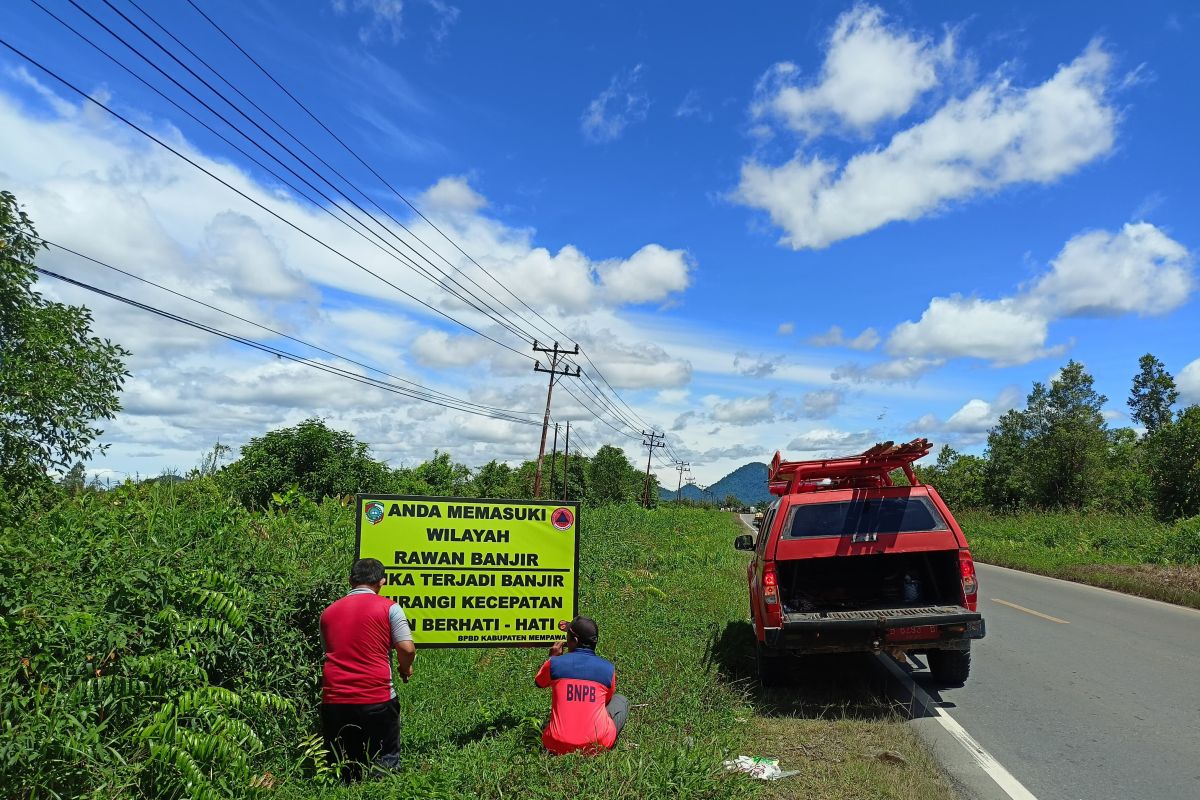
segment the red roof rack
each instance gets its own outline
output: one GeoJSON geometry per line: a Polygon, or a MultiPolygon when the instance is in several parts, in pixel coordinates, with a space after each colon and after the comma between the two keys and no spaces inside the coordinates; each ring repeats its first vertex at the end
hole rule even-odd
{"type": "Polygon", "coordinates": [[[893,485],[889,473],[896,469],[902,469],[912,485],[921,485],[910,465],[929,453],[933,445],[927,439],[919,438],[899,445],[891,441],[879,443],[860,454],[811,461],[783,461],[781,453],[777,451],[769,466],[768,487],[772,494],[781,495],[835,488],[888,486],[893,485]]]}

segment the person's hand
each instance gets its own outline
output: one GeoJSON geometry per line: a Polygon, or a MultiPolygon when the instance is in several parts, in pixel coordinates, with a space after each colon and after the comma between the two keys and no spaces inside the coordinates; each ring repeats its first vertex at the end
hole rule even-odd
{"type": "Polygon", "coordinates": [[[557,640],[550,646],[549,653],[550,657],[554,657],[561,656],[565,650],[566,640],[557,640]]]}
{"type": "Polygon", "coordinates": [[[401,677],[404,683],[408,683],[413,674],[413,669],[412,665],[410,665],[401,672],[401,677]]]}

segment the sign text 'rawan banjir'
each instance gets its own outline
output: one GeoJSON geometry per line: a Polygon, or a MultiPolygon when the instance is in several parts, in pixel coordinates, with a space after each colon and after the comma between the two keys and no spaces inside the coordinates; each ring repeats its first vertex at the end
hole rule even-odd
{"type": "Polygon", "coordinates": [[[408,617],[417,646],[514,646],[543,644],[562,637],[561,628],[576,614],[579,518],[577,503],[565,502],[359,495],[357,514],[357,558],[379,558],[388,573],[383,594],[396,600],[408,617]]]}

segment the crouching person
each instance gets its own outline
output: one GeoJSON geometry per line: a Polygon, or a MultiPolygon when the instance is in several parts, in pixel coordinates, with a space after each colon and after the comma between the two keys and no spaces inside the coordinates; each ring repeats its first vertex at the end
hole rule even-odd
{"type": "Polygon", "coordinates": [[[551,714],[549,722],[543,731],[543,745],[556,755],[578,751],[593,752],[612,749],[629,714],[629,702],[623,695],[615,694],[615,666],[595,653],[599,631],[594,620],[580,615],[567,626],[567,640],[555,642],[535,678],[536,686],[552,689],[551,714]]]}
{"type": "Polygon", "coordinates": [[[384,566],[376,558],[355,560],[350,573],[351,591],[325,609],[320,618],[320,634],[325,656],[323,670],[321,720],[326,749],[334,760],[343,762],[342,778],[348,782],[360,778],[364,765],[379,770],[393,770],[399,767],[400,712],[392,677],[391,650],[396,649],[398,673],[406,684],[412,675],[415,650],[408,622],[402,609],[392,600],[379,594],[386,580],[384,566]]]}

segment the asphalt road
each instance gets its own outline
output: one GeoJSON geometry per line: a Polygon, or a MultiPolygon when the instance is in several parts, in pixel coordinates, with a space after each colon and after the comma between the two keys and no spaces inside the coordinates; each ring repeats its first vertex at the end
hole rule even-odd
{"type": "Polygon", "coordinates": [[[1039,800],[1197,800],[1200,796],[1200,612],[1092,587],[987,565],[978,565],[980,606],[988,626],[987,638],[974,643],[972,676],[964,688],[939,690],[921,670],[913,676],[969,734],[1039,800]]]}
{"type": "Polygon", "coordinates": [[[1127,800],[1134,797],[1161,800],[1195,800],[1200,797],[1200,612],[1090,587],[987,565],[979,565],[980,605],[988,626],[988,637],[974,644],[972,675],[965,687],[939,692],[917,673],[918,682],[946,703],[943,708],[1040,800],[1127,800]]]}

